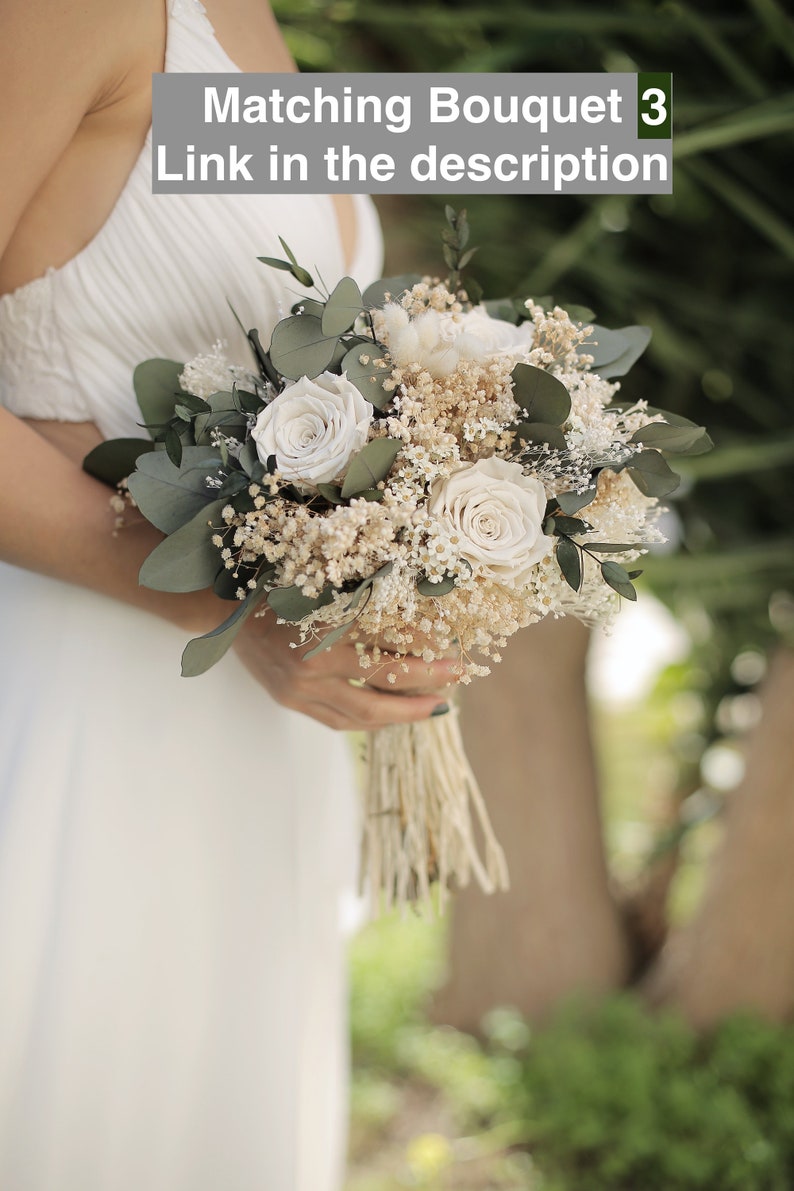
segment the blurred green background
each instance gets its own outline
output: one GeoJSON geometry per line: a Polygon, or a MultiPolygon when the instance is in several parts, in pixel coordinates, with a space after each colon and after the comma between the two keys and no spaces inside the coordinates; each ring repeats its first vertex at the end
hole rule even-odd
{"type": "MultiPolygon", "coordinates": [[[[756,715],[755,690],[770,655],[794,641],[794,339],[791,304],[794,23],[778,0],[728,0],[724,3],[484,3],[480,0],[399,0],[385,5],[355,0],[278,0],[273,6],[302,69],[344,71],[673,71],[675,188],[671,197],[495,196],[394,197],[380,204],[388,246],[387,272],[442,271],[438,238],[444,201],[468,208],[474,242],[485,246],[473,270],[488,296],[552,294],[557,302],[589,305],[604,325],[644,323],[653,328],[651,347],[627,380],[627,391],[707,425],[717,446],[712,454],[686,461],[671,529],[679,550],[650,559],[646,581],[684,625],[692,644],[688,658],[662,674],[651,698],[630,709],[596,708],[597,738],[612,866],[631,877],[673,843],[684,849],[670,904],[673,918],[685,918],[695,905],[716,830],[713,819],[731,781],[710,781],[707,760],[730,748],[756,715]],[[626,847],[647,809],[641,797],[653,757],[681,796],[681,810],[649,846],[626,847]]],[[[445,926],[409,919],[367,927],[353,948],[353,1023],[356,1063],[351,1191],[384,1191],[388,1188],[544,1188],[550,1191],[647,1191],[659,1187],[785,1191],[794,1186],[794,1039],[789,1028],[736,1017],[703,1038],[666,1015],[651,1017],[623,993],[593,1009],[570,1005],[542,1032],[505,1010],[485,1022],[485,1042],[426,1024],[423,1007],[443,972],[445,926]]]]}

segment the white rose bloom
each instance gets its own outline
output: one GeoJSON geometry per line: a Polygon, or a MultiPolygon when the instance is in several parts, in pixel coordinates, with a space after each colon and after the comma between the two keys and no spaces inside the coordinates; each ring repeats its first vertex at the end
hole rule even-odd
{"type": "Polygon", "coordinates": [[[303,377],[287,386],[258,416],[252,434],[260,460],[265,464],[270,456],[275,456],[277,469],[285,479],[299,483],[314,484],[333,480],[367,441],[374,408],[346,377],[325,372],[312,379],[303,377]]]}
{"type": "Polygon", "coordinates": [[[534,323],[526,322],[516,326],[506,321],[490,317],[484,307],[478,306],[465,313],[440,312],[430,308],[411,319],[399,304],[390,303],[383,309],[390,353],[396,364],[403,367],[417,364],[428,371],[435,379],[451,375],[461,360],[481,361],[493,355],[509,355],[518,359],[530,351],[534,334],[534,323]]]}
{"type": "Polygon", "coordinates": [[[530,581],[535,567],[552,549],[553,539],[542,532],[547,496],[541,481],[525,475],[519,465],[494,456],[462,466],[448,476],[432,485],[428,508],[430,514],[446,521],[461,540],[457,546],[458,554],[471,564],[474,575],[483,576],[510,588],[521,587],[530,581]]]}

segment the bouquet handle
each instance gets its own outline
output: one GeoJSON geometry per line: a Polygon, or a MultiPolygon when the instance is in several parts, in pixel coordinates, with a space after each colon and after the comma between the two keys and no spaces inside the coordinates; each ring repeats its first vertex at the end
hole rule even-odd
{"type": "Polygon", "coordinates": [[[453,706],[447,715],[407,725],[391,725],[366,735],[366,772],[363,797],[364,822],[361,873],[377,909],[383,895],[384,910],[414,902],[429,904],[431,885],[437,880],[442,911],[452,882],[465,887],[473,875],[482,890],[488,893],[509,888],[506,860],[492,828],[480,787],[464,752],[457,707],[453,706]]]}

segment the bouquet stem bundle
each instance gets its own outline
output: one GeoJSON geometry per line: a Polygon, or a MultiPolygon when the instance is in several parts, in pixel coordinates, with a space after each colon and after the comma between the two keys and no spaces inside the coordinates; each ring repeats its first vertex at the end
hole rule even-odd
{"type": "Polygon", "coordinates": [[[467,885],[473,874],[482,890],[489,893],[510,887],[505,857],[492,828],[478,783],[465,754],[456,706],[447,715],[427,721],[389,727],[367,734],[362,875],[376,899],[382,893],[384,910],[411,902],[429,903],[431,884],[438,881],[442,911],[452,882],[459,887],[467,885]]]}

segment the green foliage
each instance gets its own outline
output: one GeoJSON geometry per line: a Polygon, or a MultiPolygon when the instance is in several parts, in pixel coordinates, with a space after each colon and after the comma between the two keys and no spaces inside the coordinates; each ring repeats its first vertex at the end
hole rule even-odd
{"type": "Polygon", "coordinates": [[[212,543],[212,538],[217,529],[212,522],[219,518],[227,500],[221,499],[206,504],[192,518],[169,534],[146,558],[140,570],[139,583],[157,591],[184,592],[197,591],[212,586],[222,563],[219,551],[212,543]]]}
{"type": "Polygon", "coordinates": [[[84,458],[83,467],[86,472],[102,482],[114,487],[131,474],[140,455],[154,450],[154,443],[150,440],[135,438],[119,438],[107,440],[99,444],[84,458]]]}
{"type": "Polygon", "coordinates": [[[652,332],[651,328],[646,326],[628,326],[614,331],[594,324],[592,334],[580,345],[579,353],[591,356],[593,360],[592,366],[602,377],[611,378],[625,375],[646,349],[650,341],[652,332]]]}
{"type": "Polygon", "coordinates": [[[265,571],[258,579],[256,586],[236,608],[224,622],[203,636],[190,641],[183,652],[182,659],[182,677],[196,677],[206,672],[221,659],[232,645],[237,634],[248,616],[254,611],[266,579],[270,577],[265,571]]]}
{"type": "Polygon", "coordinates": [[[351,277],[343,277],[333,290],[324,306],[321,322],[323,335],[338,336],[350,330],[363,308],[363,297],[357,284],[351,277]]]}
{"type": "Polygon", "coordinates": [[[393,913],[370,925],[355,938],[351,951],[351,1025],[354,1053],[359,1064],[371,1068],[405,1070],[402,1056],[405,1032],[419,1025],[427,998],[443,977],[443,943],[447,925],[441,920],[420,919],[410,914],[403,917],[393,913]]]}
{"type": "Polygon", "coordinates": [[[354,457],[348,466],[341,492],[342,499],[355,498],[367,490],[374,487],[387,476],[402,446],[402,440],[387,438],[371,439],[354,457]]]}
{"type": "MultiPolygon", "coordinates": [[[[542,1177],[536,1185],[550,1191],[788,1191],[794,1184],[794,1030],[747,1016],[732,1017],[710,1036],[700,1036],[673,1015],[651,1013],[634,997],[616,994],[597,1004],[568,1003],[542,1029],[529,1026],[515,1010],[499,1009],[484,1020],[485,1045],[455,1030],[429,1026],[424,1019],[425,1003],[442,976],[444,924],[390,916],[368,927],[355,940],[352,952],[352,1026],[357,1086],[399,1089],[409,1079],[438,1089],[469,1153],[493,1151],[491,1170],[506,1147],[527,1150],[542,1177]]],[[[454,1166],[443,1188],[461,1186],[454,1166]]],[[[476,1187],[494,1186],[485,1169],[476,1187]]],[[[398,1110],[395,1096],[385,1116],[398,1110]]]]}
{"type": "Polygon", "coordinates": [[[636,1000],[615,996],[597,1008],[570,1006],[558,1014],[547,1030],[534,1033],[522,1056],[525,1116],[531,1148],[542,1169],[572,1191],[586,1185],[589,1191],[657,1191],[718,1188],[722,1191],[787,1191],[794,1178],[794,1128],[784,1105],[790,1105],[794,1091],[794,1031],[748,1019],[731,1019],[711,1039],[701,1040],[689,1028],[670,1015],[651,1016],[636,1000]]]}
{"type": "Polygon", "coordinates": [[[564,384],[546,370],[523,363],[518,363],[511,374],[514,386],[512,396],[525,413],[527,422],[545,423],[555,427],[563,426],[570,413],[571,407],[570,395],[564,384]]]}
{"type": "Polygon", "coordinates": [[[222,462],[218,453],[203,447],[186,447],[183,454],[182,467],[177,467],[164,451],[154,451],[139,457],[136,471],[129,477],[129,489],[144,517],[163,533],[170,534],[178,529],[213,501],[216,494],[206,487],[206,476],[216,471],[222,462]]]}
{"type": "Polygon", "coordinates": [[[142,362],[134,369],[133,382],[137,401],[147,429],[153,430],[170,421],[174,414],[175,401],[181,399],[182,393],[178,378],[185,365],[167,359],[153,358],[142,362]]]}

